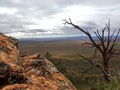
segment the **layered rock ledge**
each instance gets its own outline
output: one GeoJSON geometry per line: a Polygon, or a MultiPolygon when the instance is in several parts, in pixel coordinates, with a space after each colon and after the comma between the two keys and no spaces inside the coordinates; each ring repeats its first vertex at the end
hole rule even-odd
{"type": "Polygon", "coordinates": [[[20,53],[18,45],[19,41],[17,39],[10,37],[7,36],[1,33],[0,34],[0,90],[76,90],[76,89],[72,84],[64,75],[60,73],[57,69],[50,61],[46,59],[41,57],[39,53],[33,54],[34,55],[25,56],[21,56],[20,53]]]}

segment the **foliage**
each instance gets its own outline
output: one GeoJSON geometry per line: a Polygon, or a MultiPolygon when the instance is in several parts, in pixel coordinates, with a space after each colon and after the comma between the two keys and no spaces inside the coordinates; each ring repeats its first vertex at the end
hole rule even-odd
{"type": "Polygon", "coordinates": [[[97,90],[120,90],[120,82],[116,79],[114,80],[113,80],[108,84],[109,83],[104,83],[98,86],[97,85],[97,90]]]}
{"type": "MultiPolygon", "coordinates": [[[[61,58],[51,58],[50,61],[55,64],[55,65],[61,73],[62,72],[74,85],[75,87],[76,85],[77,90],[120,90],[116,88],[119,88],[120,84],[119,86],[120,82],[119,81],[120,79],[115,79],[110,82],[112,83],[108,83],[104,82],[103,77],[102,78],[100,73],[101,72],[96,73],[97,71],[95,68],[94,68],[88,72],[86,72],[82,74],[80,73],[82,72],[91,66],[89,66],[90,64],[86,62],[80,57],[79,58],[73,55],[74,58],[71,59],[71,54],[70,56],[66,56],[68,57],[66,58],[62,56],[61,58]],[[94,73],[93,75],[93,70],[94,72],[95,74],[94,73]]],[[[114,65],[114,63],[117,63],[115,62],[110,63],[114,65]]],[[[113,65],[112,67],[114,67],[113,65]]]]}
{"type": "Polygon", "coordinates": [[[48,52],[46,52],[45,54],[45,58],[49,59],[53,56],[48,52]]]}

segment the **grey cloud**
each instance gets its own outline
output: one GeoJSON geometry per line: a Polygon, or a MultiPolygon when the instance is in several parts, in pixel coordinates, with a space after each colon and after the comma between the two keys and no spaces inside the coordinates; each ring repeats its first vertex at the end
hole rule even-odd
{"type": "MultiPolygon", "coordinates": [[[[82,25],[80,24],[76,24],[79,26],[84,29],[89,31],[90,33],[98,29],[99,26],[94,22],[90,21],[85,21],[85,23],[84,21],[82,25]]],[[[81,34],[81,32],[77,29],[73,28],[75,27],[67,26],[62,26],[64,27],[59,27],[61,30],[65,32],[65,34],[73,34],[71,35],[76,34],[81,34]]]]}
{"type": "MultiPolygon", "coordinates": [[[[96,8],[101,8],[105,7],[103,8],[105,9],[115,6],[115,7],[117,6],[115,5],[120,6],[120,1],[118,0],[95,0],[89,1],[91,0],[48,0],[44,1],[42,0],[20,0],[20,2],[18,3],[14,3],[13,0],[1,0],[0,2],[0,6],[10,7],[14,7],[19,9],[19,13],[25,16],[26,15],[31,16],[31,14],[39,17],[50,15],[54,15],[54,14],[62,12],[65,7],[75,5],[80,5],[78,6],[85,5],[94,6],[96,8]]],[[[102,11],[104,9],[100,10],[102,11]]]]}
{"type": "Polygon", "coordinates": [[[99,26],[97,25],[98,24],[92,21],[87,21],[82,23],[84,24],[81,26],[81,27],[86,30],[90,32],[90,33],[98,29],[99,26]]]}
{"type": "Polygon", "coordinates": [[[42,32],[47,32],[47,30],[41,29],[33,29],[29,30],[22,30],[19,32],[28,33],[34,33],[34,34],[39,32],[44,33],[42,32]]]}
{"type": "Polygon", "coordinates": [[[30,25],[34,23],[25,21],[22,19],[15,16],[7,15],[0,15],[0,32],[5,33],[14,31],[18,31],[22,29],[26,29],[25,28],[26,25],[30,25]]]}
{"type": "Polygon", "coordinates": [[[18,9],[20,14],[25,15],[30,15],[31,17],[31,13],[33,15],[39,16],[46,15],[44,16],[51,15],[61,12],[63,8],[67,7],[68,6],[78,4],[79,1],[75,0],[77,1],[69,0],[45,0],[47,1],[39,0],[20,0],[20,2],[18,3],[14,3],[13,0],[1,0],[0,2],[0,6],[3,7],[9,7],[16,8],[18,9]]]}
{"type": "Polygon", "coordinates": [[[92,1],[88,0],[44,0],[46,1],[40,0],[21,0],[19,1],[21,2],[17,3],[12,2],[16,0],[1,0],[0,2],[0,6],[11,7],[13,7],[25,10],[32,10],[29,8],[34,8],[33,10],[41,11],[46,12],[46,13],[51,11],[53,14],[53,10],[55,12],[56,10],[56,12],[63,8],[64,8],[71,5],[87,5],[94,6],[98,8],[106,7],[106,9],[109,5],[109,7],[114,5],[115,6],[120,4],[120,1],[118,0],[90,0],[92,1]]]}
{"type": "MultiPolygon", "coordinates": [[[[113,23],[114,27],[119,27],[120,19],[120,14],[119,10],[120,6],[120,1],[118,0],[0,0],[0,7],[15,8],[19,11],[14,14],[15,15],[9,15],[3,14],[5,15],[0,14],[0,32],[7,33],[17,32],[32,33],[37,34],[35,33],[42,32],[40,33],[49,32],[46,30],[38,29],[34,30],[30,30],[25,27],[29,25],[33,25],[36,23],[31,21],[32,17],[33,18],[40,20],[45,17],[45,18],[49,18],[48,19],[55,15],[59,13],[64,13],[64,9],[67,7],[70,7],[74,5],[83,6],[91,6],[97,10],[96,14],[95,12],[95,17],[91,17],[89,21],[83,21],[82,27],[85,28],[87,28],[89,30],[95,30],[98,26],[103,24],[104,25],[107,21],[109,19],[114,22],[113,23]],[[22,17],[17,17],[20,15],[22,17]]],[[[71,27],[59,27],[60,30],[61,28],[61,32],[63,32],[66,34],[79,34],[80,32],[76,30],[72,29],[72,31],[70,31],[71,29],[71,27]]],[[[51,23],[53,22],[48,22],[51,23]]],[[[79,20],[78,21],[79,23],[79,20]]]]}

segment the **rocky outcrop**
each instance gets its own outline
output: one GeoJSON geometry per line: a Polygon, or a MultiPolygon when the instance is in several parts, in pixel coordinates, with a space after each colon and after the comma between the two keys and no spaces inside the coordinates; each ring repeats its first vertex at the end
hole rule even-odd
{"type": "Polygon", "coordinates": [[[0,36],[0,89],[3,90],[76,90],[74,86],[72,84],[64,75],[60,73],[57,69],[50,61],[46,59],[41,57],[40,54],[37,53],[29,56],[20,56],[18,45],[18,40],[14,38],[6,36],[5,35],[1,33],[0,36]]]}

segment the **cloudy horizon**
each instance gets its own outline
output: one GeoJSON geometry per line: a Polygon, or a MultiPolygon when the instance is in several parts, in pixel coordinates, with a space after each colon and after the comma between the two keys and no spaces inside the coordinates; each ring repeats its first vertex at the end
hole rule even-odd
{"type": "Polygon", "coordinates": [[[112,29],[113,28],[120,28],[120,1],[118,0],[90,0],[45,0],[47,1],[39,0],[0,0],[0,32],[17,38],[28,37],[40,36],[51,35],[77,35],[82,33],[78,31],[73,29],[70,27],[64,25],[62,20],[65,19],[71,18],[73,22],[79,25],[84,28],[89,30],[90,32],[96,29],[97,28],[102,27],[109,21],[107,20],[111,20],[112,29]]]}

